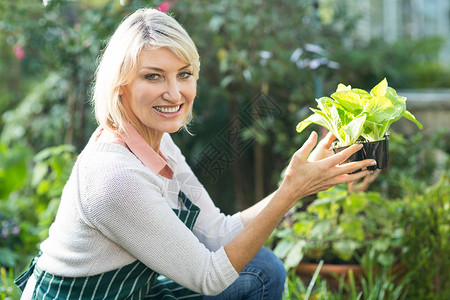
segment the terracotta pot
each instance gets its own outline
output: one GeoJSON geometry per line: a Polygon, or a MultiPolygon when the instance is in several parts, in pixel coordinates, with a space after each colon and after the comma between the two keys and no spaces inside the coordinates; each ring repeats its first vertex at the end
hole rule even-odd
{"type": "MultiPolygon", "coordinates": [[[[356,286],[361,286],[361,279],[364,275],[364,271],[361,265],[351,264],[323,264],[323,265],[319,273],[321,278],[326,280],[330,289],[335,290],[339,287],[339,282],[340,278],[344,278],[346,284],[349,282],[349,275],[350,269],[353,273],[356,286]]],[[[309,284],[318,266],[318,263],[300,263],[296,269],[296,273],[305,284],[309,284]]],[[[406,273],[408,269],[405,265],[399,263],[392,266],[391,270],[392,274],[397,274],[398,276],[394,282],[398,282],[406,273]]],[[[378,272],[374,269],[374,273],[378,272]]]]}
{"type": "MultiPolygon", "coordinates": [[[[348,275],[350,270],[352,270],[356,283],[360,285],[359,279],[364,273],[363,268],[359,265],[355,265],[351,264],[347,265],[343,264],[323,264],[323,265],[319,273],[321,278],[327,281],[331,289],[337,289],[339,285],[339,278],[344,277],[345,282],[348,282],[348,275]]],[[[296,269],[296,273],[305,284],[309,284],[310,281],[318,266],[318,264],[314,263],[300,263],[296,269]]]]}

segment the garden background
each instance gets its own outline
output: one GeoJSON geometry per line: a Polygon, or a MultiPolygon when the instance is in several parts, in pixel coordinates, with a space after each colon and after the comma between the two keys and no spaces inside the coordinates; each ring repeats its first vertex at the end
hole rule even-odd
{"type": "Polygon", "coordinates": [[[419,286],[407,292],[411,298],[449,299],[449,178],[450,130],[448,126],[450,98],[450,4],[444,0],[422,1],[348,0],[211,1],[203,0],[155,1],[133,0],[110,1],[104,0],[2,0],[0,4],[0,181],[0,262],[1,270],[0,299],[15,299],[17,292],[12,286],[12,279],[24,269],[32,256],[38,252],[39,243],[45,238],[58,206],[60,194],[77,156],[96,127],[90,102],[90,90],[98,56],[110,35],[124,17],[139,7],[156,7],[173,15],[190,33],[200,52],[201,69],[193,121],[189,128],[194,137],[182,131],[173,135],[195,172],[220,208],[227,214],[247,207],[275,189],[291,155],[302,145],[309,133],[295,133],[296,124],[308,116],[315,98],[330,94],[340,82],[368,90],[385,77],[400,94],[402,90],[416,97],[412,110],[420,120],[421,109],[442,116],[425,124],[423,132],[407,130],[400,125],[391,135],[391,166],[369,187],[386,201],[402,199],[406,206],[400,208],[410,239],[402,240],[405,246],[401,256],[416,272],[409,278],[419,286]],[[428,105],[420,105],[421,95],[442,95],[428,105]]]}

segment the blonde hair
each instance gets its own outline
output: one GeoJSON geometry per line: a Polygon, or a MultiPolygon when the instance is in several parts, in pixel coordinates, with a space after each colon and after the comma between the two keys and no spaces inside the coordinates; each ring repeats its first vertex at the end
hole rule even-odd
{"type": "MultiPolygon", "coordinates": [[[[124,19],[110,39],[97,67],[93,96],[95,114],[97,121],[102,128],[126,132],[124,122],[130,122],[148,143],[151,139],[151,135],[145,126],[132,113],[128,113],[119,96],[120,87],[126,85],[129,77],[136,69],[138,57],[143,49],[152,49],[166,47],[175,53],[180,59],[193,67],[193,77],[198,80],[200,66],[199,57],[195,44],[181,25],[172,17],[155,9],[148,8],[138,10],[124,19]]],[[[185,119],[184,128],[192,120],[192,110],[185,119]]]]}

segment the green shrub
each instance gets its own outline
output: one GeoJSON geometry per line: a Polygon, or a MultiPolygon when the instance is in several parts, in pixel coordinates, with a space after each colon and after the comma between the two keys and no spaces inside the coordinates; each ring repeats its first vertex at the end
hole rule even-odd
{"type": "Polygon", "coordinates": [[[9,148],[5,146],[1,147],[3,158],[0,165],[0,183],[7,181],[1,179],[1,173],[8,169],[8,179],[10,183],[6,186],[0,184],[0,192],[1,196],[0,201],[0,222],[2,233],[0,237],[0,266],[11,267],[18,271],[25,267],[31,257],[37,254],[39,243],[47,237],[49,227],[54,219],[64,185],[70,174],[75,158],[74,146],[62,145],[45,149],[33,157],[26,151],[19,151],[20,147],[9,148]]]}
{"type": "Polygon", "coordinates": [[[404,245],[406,249],[403,259],[408,266],[415,271],[412,275],[409,294],[412,299],[450,299],[450,239],[450,171],[441,176],[440,180],[434,185],[427,188],[420,194],[412,193],[403,198],[404,204],[399,211],[399,221],[405,229],[405,233],[404,245]]]}
{"type": "Polygon", "coordinates": [[[450,169],[450,131],[447,129],[443,129],[429,136],[425,136],[422,132],[409,136],[407,136],[393,132],[390,134],[389,143],[389,167],[386,171],[382,172],[375,182],[371,187],[371,190],[380,191],[384,197],[391,199],[400,198],[413,194],[421,194],[429,186],[433,185],[438,182],[442,173],[450,169]]]}

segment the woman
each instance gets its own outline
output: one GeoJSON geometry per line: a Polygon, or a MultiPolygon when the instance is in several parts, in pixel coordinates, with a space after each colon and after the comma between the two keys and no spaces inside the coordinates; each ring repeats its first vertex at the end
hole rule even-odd
{"type": "Polygon", "coordinates": [[[21,299],[147,299],[200,298],[210,296],[214,299],[281,299],[285,275],[284,265],[263,244],[287,212],[298,200],[339,183],[352,182],[370,173],[366,170],[352,174],[356,170],[365,168],[375,162],[370,160],[338,165],[358,149],[358,145],[332,156],[328,150],[333,138],[330,134],[312,151],[318,139],[314,132],[292,158],[280,187],[271,195],[250,208],[231,216],[221,214],[193,173],[169,134],[177,131],[189,122],[196,91],[196,84],[199,73],[199,58],[195,45],[182,27],[172,17],[153,9],[140,9],[124,20],[111,38],[98,67],[93,99],[99,127],[79,156],[64,190],[56,218],[50,229],[49,236],[41,245],[41,253],[33,260],[28,271],[16,281],[24,291],[21,299]]]}

